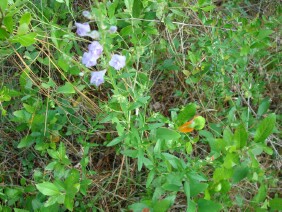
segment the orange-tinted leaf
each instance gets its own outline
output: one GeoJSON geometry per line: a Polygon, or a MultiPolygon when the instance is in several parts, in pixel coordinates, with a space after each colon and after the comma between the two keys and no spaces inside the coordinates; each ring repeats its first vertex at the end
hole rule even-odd
{"type": "Polygon", "coordinates": [[[191,132],[195,129],[193,128],[191,128],[191,124],[193,123],[194,117],[193,119],[185,123],[177,129],[179,130],[179,131],[184,133],[191,132]]]}
{"type": "Polygon", "coordinates": [[[50,140],[51,142],[55,142],[56,143],[60,141],[60,136],[56,135],[50,135],[50,140]]]}

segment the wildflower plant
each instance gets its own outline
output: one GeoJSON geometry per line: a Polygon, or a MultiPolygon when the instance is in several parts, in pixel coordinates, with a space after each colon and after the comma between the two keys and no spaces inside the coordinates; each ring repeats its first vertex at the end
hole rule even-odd
{"type": "MultiPolygon", "coordinates": [[[[92,41],[88,46],[88,52],[84,52],[82,58],[82,64],[89,68],[93,67],[97,65],[97,60],[102,56],[103,52],[103,46],[97,41],[92,41]]],[[[88,23],[79,24],[81,23],[75,23],[75,24],[77,28],[77,32],[76,33],[80,36],[89,36],[95,39],[99,38],[100,34],[99,32],[95,30],[91,31],[88,23]]],[[[116,70],[120,70],[125,67],[126,63],[126,57],[122,55],[114,54],[113,54],[109,62],[109,66],[113,67],[116,70]]],[[[101,85],[104,81],[104,76],[106,72],[106,69],[101,71],[91,72],[91,75],[90,84],[93,84],[97,86],[101,85]]],[[[107,31],[102,34],[109,33],[111,34],[116,32],[118,27],[114,26],[110,26],[109,30],[107,31]]],[[[91,13],[88,11],[83,11],[83,16],[87,17],[88,19],[92,19],[91,13]]]]}
{"type": "Polygon", "coordinates": [[[84,36],[88,36],[91,31],[89,23],[75,23],[76,28],[77,26],[77,30],[76,32],[78,35],[83,37],[84,36]]]}
{"type": "Polygon", "coordinates": [[[219,8],[213,1],[203,0],[190,2],[133,0],[100,2],[94,0],[91,5],[78,5],[72,1],[16,1],[0,0],[0,44],[3,84],[0,88],[0,170],[0,211],[18,211],[23,209],[29,211],[118,211],[122,210],[139,211],[218,211],[226,210],[281,211],[281,199],[276,188],[279,183],[279,173],[273,168],[281,157],[277,148],[279,144],[277,123],[282,118],[275,115],[274,105],[276,94],[268,96],[279,77],[276,72],[281,58],[277,55],[279,40],[276,33],[281,19],[277,14],[268,19],[264,13],[253,16],[240,5],[247,4],[250,10],[248,1],[236,0],[237,4],[227,1],[219,8]],[[76,8],[84,12],[73,13],[76,8]],[[75,27],[68,27],[71,21],[75,27]],[[83,9],[89,7],[89,11],[83,9]]]}
{"type": "Polygon", "coordinates": [[[92,67],[97,65],[97,62],[98,56],[90,52],[85,52],[83,55],[82,60],[82,64],[83,64],[88,68],[92,67]]]}
{"type": "Polygon", "coordinates": [[[110,62],[109,60],[109,65],[115,69],[115,70],[119,70],[125,67],[126,63],[126,57],[122,55],[119,55],[115,54],[113,55],[112,56],[110,62]]]}
{"type": "Polygon", "coordinates": [[[101,70],[103,71],[92,71],[91,74],[90,83],[93,84],[98,87],[100,85],[103,83],[104,83],[104,76],[106,72],[106,70],[101,70]]]}

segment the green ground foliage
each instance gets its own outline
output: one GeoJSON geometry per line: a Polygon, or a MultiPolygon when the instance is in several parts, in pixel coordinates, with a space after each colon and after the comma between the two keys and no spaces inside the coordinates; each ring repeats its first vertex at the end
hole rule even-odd
{"type": "Polygon", "coordinates": [[[282,211],[281,178],[281,136],[279,132],[281,120],[281,40],[282,6],[280,0],[182,0],[176,1],[156,0],[0,0],[0,207],[0,211],[122,211],[145,212],[185,211],[189,212],[244,211],[282,211]]]}

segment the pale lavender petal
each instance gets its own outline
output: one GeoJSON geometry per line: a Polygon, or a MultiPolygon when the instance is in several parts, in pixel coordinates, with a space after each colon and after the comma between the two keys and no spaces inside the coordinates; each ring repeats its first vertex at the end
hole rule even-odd
{"type": "Polygon", "coordinates": [[[88,11],[83,11],[82,14],[85,18],[91,19],[92,17],[90,12],[88,11]]]}
{"type": "Polygon", "coordinates": [[[119,70],[125,66],[126,58],[125,56],[114,54],[111,59],[109,63],[109,65],[116,69],[117,70],[119,70]]]}
{"type": "Polygon", "coordinates": [[[101,71],[95,72],[91,72],[91,76],[90,83],[93,84],[98,87],[100,85],[103,83],[104,83],[104,78],[106,71],[107,70],[103,70],[101,71]]]}
{"type": "Polygon", "coordinates": [[[85,52],[83,55],[82,60],[82,64],[83,64],[88,68],[96,65],[97,63],[97,59],[99,58],[95,55],[94,55],[90,52],[85,52]]]}
{"type": "Polygon", "coordinates": [[[81,23],[83,24],[79,23],[75,23],[75,24],[77,28],[77,29],[76,33],[80,36],[87,36],[90,31],[91,31],[89,23],[81,23]]]}
{"type": "Polygon", "coordinates": [[[117,26],[111,26],[109,29],[110,34],[111,33],[115,33],[117,30],[117,26]]]}
{"type": "Polygon", "coordinates": [[[100,35],[98,31],[96,30],[91,31],[89,34],[88,32],[88,36],[89,36],[94,39],[99,39],[100,35]]]}
{"type": "Polygon", "coordinates": [[[93,41],[88,47],[89,51],[90,52],[94,55],[98,57],[102,54],[103,50],[103,48],[101,44],[97,41],[93,41]]]}

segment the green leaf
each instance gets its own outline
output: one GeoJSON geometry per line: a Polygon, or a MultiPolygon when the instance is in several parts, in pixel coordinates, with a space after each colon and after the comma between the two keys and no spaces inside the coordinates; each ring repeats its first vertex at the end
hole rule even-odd
{"type": "Polygon", "coordinates": [[[187,154],[191,154],[193,150],[193,148],[191,142],[187,142],[185,145],[185,149],[187,153],[187,154]]]}
{"type": "Polygon", "coordinates": [[[34,32],[30,33],[22,35],[17,35],[10,39],[11,42],[14,43],[19,43],[24,46],[29,46],[35,43],[35,37],[38,35],[34,32]]]}
{"type": "Polygon", "coordinates": [[[0,7],[3,12],[5,11],[5,10],[8,6],[8,0],[1,0],[0,3],[0,7]]]}
{"type": "Polygon", "coordinates": [[[65,58],[62,56],[60,57],[59,58],[57,64],[60,68],[66,72],[68,72],[70,67],[67,62],[65,58]]]}
{"type": "Polygon", "coordinates": [[[183,17],[187,17],[187,15],[182,11],[182,7],[181,9],[174,9],[170,8],[170,10],[173,14],[183,17]]]}
{"type": "Polygon", "coordinates": [[[19,81],[21,89],[23,90],[27,89],[27,90],[31,89],[33,84],[29,76],[29,71],[30,73],[29,69],[25,69],[22,71],[22,75],[21,73],[19,81]]]}
{"type": "Polygon", "coordinates": [[[158,128],[156,131],[156,136],[158,139],[162,139],[166,141],[172,140],[176,140],[182,136],[177,132],[173,130],[166,128],[158,128]]]}
{"type": "Polygon", "coordinates": [[[54,170],[55,166],[59,163],[56,161],[54,161],[50,163],[46,166],[45,165],[45,170],[50,170],[48,171],[54,170]]]}
{"type": "Polygon", "coordinates": [[[28,113],[33,114],[35,112],[35,108],[25,103],[23,103],[23,105],[25,109],[28,113]]]}
{"type": "Polygon", "coordinates": [[[59,195],[60,193],[59,189],[52,183],[48,182],[43,182],[45,183],[36,184],[37,189],[43,194],[47,196],[52,196],[59,195]]]}
{"type": "Polygon", "coordinates": [[[231,146],[233,142],[233,136],[232,132],[229,127],[226,127],[223,132],[223,138],[224,140],[227,145],[227,146],[231,146]]]}
{"type": "Polygon", "coordinates": [[[210,141],[209,140],[209,144],[212,150],[212,152],[218,153],[222,152],[226,152],[226,148],[227,144],[224,139],[215,139],[210,141]]]}
{"type": "Polygon", "coordinates": [[[204,199],[200,199],[198,202],[198,212],[217,212],[221,210],[222,206],[218,203],[212,202],[214,201],[204,199]]]}
{"type": "Polygon", "coordinates": [[[169,191],[173,191],[178,192],[180,190],[180,186],[173,184],[165,183],[162,187],[163,189],[169,191]]]}
{"type": "Polygon", "coordinates": [[[26,13],[23,15],[22,16],[19,23],[20,25],[24,24],[29,25],[31,20],[31,14],[30,13],[26,13]]]}
{"type": "Polygon", "coordinates": [[[197,59],[196,55],[191,51],[188,51],[188,57],[192,64],[195,65],[197,64],[198,57],[197,59]]]}
{"type": "Polygon", "coordinates": [[[177,25],[172,21],[170,16],[166,16],[164,19],[164,22],[167,28],[172,31],[177,29],[177,25]]]}
{"type": "Polygon", "coordinates": [[[49,81],[47,83],[43,83],[40,85],[44,88],[49,89],[50,87],[54,87],[53,88],[57,85],[56,84],[51,77],[50,79],[49,77],[49,81]]]}
{"type": "Polygon", "coordinates": [[[23,35],[28,33],[29,29],[28,25],[24,23],[25,24],[21,24],[18,28],[17,33],[17,35],[23,35]]]}
{"type": "Polygon", "coordinates": [[[260,116],[264,115],[267,111],[270,105],[270,103],[269,98],[267,98],[262,101],[262,102],[259,106],[258,110],[257,115],[260,116]]]}
{"type": "Polygon", "coordinates": [[[92,181],[93,180],[87,179],[83,179],[85,180],[81,180],[80,188],[80,192],[85,196],[87,195],[89,185],[91,185],[92,181]]]}
{"type": "Polygon", "coordinates": [[[138,149],[138,153],[137,158],[138,160],[137,165],[138,171],[141,171],[144,161],[144,153],[142,149],[138,149]]]}
{"type": "Polygon", "coordinates": [[[65,197],[65,199],[64,204],[67,209],[71,211],[73,211],[74,200],[75,199],[67,194],[65,197]]]}
{"type": "Polygon", "coordinates": [[[233,153],[228,153],[224,159],[224,161],[223,166],[228,169],[230,169],[236,165],[239,164],[239,156],[237,152],[237,154],[233,153]]]}
{"type": "Polygon", "coordinates": [[[108,10],[108,14],[109,18],[112,18],[114,16],[116,8],[117,8],[119,1],[120,0],[115,0],[109,5],[108,10]]]}
{"type": "Polygon", "coordinates": [[[204,128],[205,124],[205,118],[201,116],[197,116],[194,120],[194,127],[196,130],[200,130],[204,128]]]}
{"type": "Polygon", "coordinates": [[[191,192],[189,193],[191,193],[191,197],[195,197],[196,196],[200,193],[205,191],[208,186],[208,184],[206,183],[202,183],[198,181],[194,180],[190,180],[190,188],[191,192]]]}
{"type": "Polygon", "coordinates": [[[257,142],[264,142],[268,136],[272,133],[275,126],[276,119],[276,115],[274,114],[270,114],[269,116],[260,122],[258,126],[254,137],[254,141],[257,142]]]}
{"type": "Polygon", "coordinates": [[[234,170],[232,178],[233,182],[233,183],[237,183],[239,182],[246,177],[247,177],[249,169],[249,167],[243,166],[237,166],[234,170]]]}
{"type": "Polygon", "coordinates": [[[260,30],[256,38],[257,39],[259,40],[270,36],[274,31],[273,30],[265,29],[264,30],[260,30]]]}
{"type": "Polygon", "coordinates": [[[190,188],[190,183],[186,180],[184,183],[184,192],[187,198],[187,202],[190,201],[190,193],[191,189],[190,188]]]}
{"type": "Polygon", "coordinates": [[[120,33],[123,37],[129,35],[133,33],[133,30],[131,25],[130,25],[128,26],[127,26],[121,29],[120,33]]]}
{"type": "Polygon", "coordinates": [[[134,0],[133,5],[132,11],[132,15],[134,18],[138,18],[140,15],[142,8],[143,8],[142,1],[138,0],[134,0]]]}
{"type": "Polygon", "coordinates": [[[47,201],[44,203],[44,207],[49,207],[49,206],[53,205],[58,202],[59,198],[61,198],[61,196],[60,195],[57,195],[49,197],[47,201]]]}
{"type": "Polygon", "coordinates": [[[63,159],[66,155],[66,149],[63,142],[60,142],[58,150],[58,155],[60,159],[63,159]]]}
{"type": "Polygon", "coordinates": [[[255,203],[259,203],[263,201],[264,201],[264,200],[266,197],[267,192],[267,188],[266,185],[262,184],[259,189],[258,192],[253,199],[253,201],[257,202],[255,203]]]}
{"type": "Polygon", "coordinates": [[[128,207],[128,208],[133,211],[141,211],[146,208],[150,208],[149,207],[147,204],[143,203],[135,203],[131,205],[128,207]]]}
{"type": "Polygon", "coordinates": [[[185,107],[178,115],[177,117],[176,124],[180,126],[181,125],[188,121],[194,117],[196,113],[196,104],[192,103],[191,103],[186,106],[185,107]]]}
{"type": "Polygon", "coordinates": [[[57,89],[58,93],[62,93],[67,94],[75,93],[75,90],[72,84],[68,82],[66,82],[65,85],[62,86],[57,89]]]}
{"type": "Polygon", "coordinates": [[[217,7],[214,5],[210,5],[202,8],[201,9],[206,12],[211,11],[215,8],[217,7]]]}
{"type": "Polygon", "coordinates": [[[168,200],[164,200],[166,199],[159,201],[155,203],[154,202],[153,211],[160,212],[165,212],[169,209],[171,202],[168,200]]]}
{"type": "Polygon", "coordinates": [[[277,197],[269,201],[270,208],[273,210],[282,210],[282,198],[277,198],[277,197]]]}
{"type": "Polygon", "coordinates": [[[14,24],[13,17],[11,16],[6,16],[3,20],[3,22],[6,28],[9,32],[13,32],[14,24]]]}
{"type": "Polygon", "coordinates": [[[224,168],[219,168],[215,169],[213,176],[214,181],[217,182],[222,181],[220,180],[228,179],[232,177],[233,171],[232,169],[227,169],[223,167],[224,168]]]}
{"type": "Polygon", "coordinates": [[[5,30],[6,29],[0,28],[0,39],[3,40],[9,37],[9,33],[5,30]]]}
{"type": "Polygon", "coordinates": [[[248,136],[247,132],[243,124],[240,124],[236,129],[234,135],[234,139],[237,147],[241,149],[242,148],[245,146],[246,146],[247,142],[248,136]]]}
{"type": "Polygon", "coordinates": [[[13,212],[29,212],[29,210],[27,210],[17,208],[12,209],[15,211],[13,212]]]}
{"type": "Polygon", "coordinates": [[[132,10],[133,0],[124,0],[125,5],[127,9],[131,12],[132,10]]]}
{"type": "Polygon", "coordinates": [[[179,158],[178,158],[175,156],[171,154],[167,153],[162,153],[162,154],[167,161],[175,168],[178,168],[178,166],[180,163],[179,158]]]}
{"type": "Polygon", "coordinates": [[[186,211],[189,212],[195,212],[196,210],[196,206],[195,202],[193,202],[190,198],[191,195],[190,195],[192,191],[191,186],[190,188],[191,183],[186,180],[184,183],[184,192],[186,196],[187,202],[187,206],[188,206],[186,211]]]}
{"type": "Polygon", "coordinates": [[[119,144],[124,138],[124,136],[120,136],[114,139],[109,143],[108,142],[107,147],[109,147],[119,144]]]}
{"type": "Polygon", "coordinates": [[[79,190],[80,184],[78,183],[80,178],[80,174],[78,170],[74,169],[72,169],[69,174],[65,181],[65,185],[67,193],[71,194],[71,195],[75,196],[75,192],[76,194],[79,190]]]}
{"type": "Polygon", "coordinates": [[[30,136],[25,136],[27,137],[22,138],[20,142],[17,147],[18,148],[28,147],[32,145],[35,141],[33,140],[35,139],[30,136]]]}
{"type": "Polygon", "coordinates": [[[197,210],[196,203],[194,201],[190,200],[188,203],[188,204],[186,212],[196,212],[197,210]]]}
{"type": "Polygon", "coordinates": [[[22,122],[26,122],[30,119],[31,115],[25,111],[23,110],[17,110],[19,111],[14,111],[13,114],[18,120],[18,121],[22,122]]]}
{"type": "Polygon", "coordinates": [[[148,175],[146,183],[146,188],[150,188],[149,187],[151,184],[155,176],[155,171],[153,170],[151,170],[148,175]]]}
{"type": "Polygon", "coordinates": [[[59,153],[56,151],[51,149],[47,149],[47,153],[50,154],[48,155],[54,159],[59,160],[60,158],[59,157],[59,153]]]}

